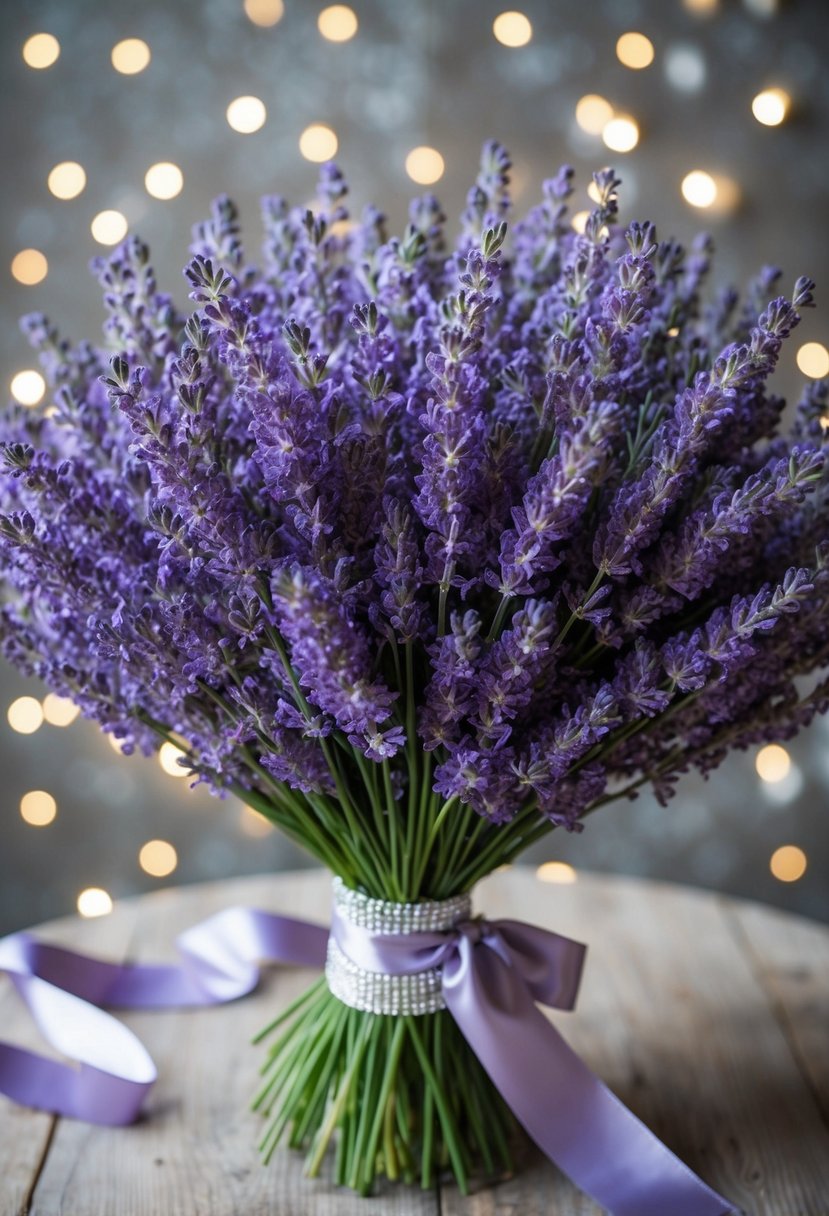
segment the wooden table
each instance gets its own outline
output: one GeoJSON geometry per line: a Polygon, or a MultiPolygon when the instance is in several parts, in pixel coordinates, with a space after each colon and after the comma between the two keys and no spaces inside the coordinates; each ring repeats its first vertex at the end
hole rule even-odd
{"type": "MultiPolygon", "coordinates": [[[[829,929],[765,907],[688,889],[628,879],[582,875],[574,885],[545,885],[527,868],[498,873],[480,887],[476,909],[539,923],[590,943],[578,1011],[554,1016],[570,1043],[637,1114],[705,1179],[753,1216],[827,1216],[829,1207],[829,929]]],[[[123,1014],[151,1051],[161,1073],[142,1122],[128,1129],[102,1129],[16,1107],[0,1096],[0,1213],[4,1216],[140,1216],[367,1216],[595,1216],[601,1211],[538,1155],[519,1176],[464,1199],[448,1184],[437,1193],[410,1188],[388,1189],[374,1203],[303,1176],[300,1156],[285,1149],[264,1169],[255,1151],[260,1118],[247,1110],[263,1049],[249,1046],[250,1037],[309,981],[309,971],[270,967],[256,995],[230,1005],[201,1010],[123,1014]]],[[[210,913],[238,902],[325,921],[329,906],[328,879],[316,871],[165,890],[117,905],[111,916],[95,921],[68,919],[42,927],[44,937],[93,953],[141,960],[174,958],[173,936],[210,913]]],[[[42,1046],[10,984],[0,981],[1,1036],[28,1046],[42,1046]]]]}

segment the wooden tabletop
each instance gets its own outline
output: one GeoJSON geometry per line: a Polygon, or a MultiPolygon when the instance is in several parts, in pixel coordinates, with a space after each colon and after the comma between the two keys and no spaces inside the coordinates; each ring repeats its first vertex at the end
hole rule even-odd
{"type": "MultiPolygon", "coordinates": [[[[572,885],[543,884],[526,868],[497,873],[479,888],[476,910],[537,923],[586,941],[590,948],[578,1010],[553,1017],[572,1046],[644,1121],[704,1179],[753,1216],[826,1216],[829,1211],[829,928],[764,907],[686,888],[628,879],[583,875],[572,885]]],[[[305,1180],[300,1156],[285,1149],[264,1169],[256,1153],[259,1117],[248,1110],[263,1049],[249,1046],[252,1035],[310,981],[310,971],[272,967],[255,995],[233,1004],[201,1010],[124,1013],[123,1017],[147,1045],[161,1074],[140,1123],[127,1129],[98,1128],[20,1108],[0,1096],[0,1214],[49,1216],[367,1216],[597,1216],[601,1212],[540,1156],[531,1156],[520,1175],[464,1199],[448,1184],[438,1193],[391,1187],[373,1204],[321,1180],[305,1180]]],[[[110,916],[95,921],[62,920],[37,930],[50,940],[109,957],[159,961],[175,958],[174,935],[210,913],[240,903],[325,922],[329,905],[328,879],[317,871],[170,889],[119,904],[110,916]]],[[[0,982],[2,1038],[43,1049],[9,982],[0,982]]]]}

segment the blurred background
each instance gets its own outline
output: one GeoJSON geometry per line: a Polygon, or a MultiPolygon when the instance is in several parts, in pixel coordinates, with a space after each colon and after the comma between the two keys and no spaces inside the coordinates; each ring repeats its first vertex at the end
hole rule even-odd
{"type": "MultiPolygon", "coordinates": [[[[579,224],[591,172],[611,162],[622,178],[622,219],[648,219],[685,242],[704,229],[716,238],[716,286],[743,283],[765,263],[782,267],[786,291],[800,272],[817,279],[821,304],[787,346],[774,387],[794,399],[804,379],[829,375],[829,244],[825,235],[829,190],[829,11],[824,0],[526,0],[516,12],[493,0],[357,0],[349,7],[302,0],[5,0],[0,8],[0,157],[3,198],[0,262],[0,376],[5,394],[37,406],[45,388],[17,324],[20,314],[44,310],[71,339],[98,338],[103,313],[87,262],[132,231],[150,243],[161,288],[186,299],[181,273],[192,223],[207,216],[210,199],[227,191],[241,207],[249,249],[259,244],[258,197],[268,191],[300,202],[312,195],[317,163],[335,157],[348,175],[354,212],[371,200],[388,214],[391,231],[402,231],[409,196],[429,185],[451,216],[460,212],[485,138],[496,137],[512,151],[517,215],[536,202],[541,181],[565,161],[574,164],[581,187],[573,223],[579,224]]],[[[239,803],[191,790],[168,752],[156,760],[122,756],[92,724],[72,718],[72,707],[0,665],[0,933],[63,913],[104,914],[114,900],[158,886],[305,864],[299,853],[239,803]]],[[[822,720],[790,744],[732,756],[709,784],[691,776],[665,810],[648,796],[598,812],[580,837],[557,833],[531,859],[546,881],[574,881],[580,869],[608,870],[696,884],[767,901],[829,921],[829,723],[822,720]]]]}

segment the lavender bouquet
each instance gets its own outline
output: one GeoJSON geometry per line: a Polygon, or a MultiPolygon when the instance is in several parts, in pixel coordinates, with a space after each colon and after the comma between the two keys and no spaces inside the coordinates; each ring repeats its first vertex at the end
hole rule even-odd
{"type": "MultiPolygon", "coordinates": [[[[829,702],[827,580],[826,384],[810,385],[796,409],[789,439],[778,434],[785,403],[765,385],[814,285],[800,278],[791,298],[773,295],[779,273],[765,268],[740,304],[732,291],[701,304],[711,245],[659,241],[650,222],[619,226],[614,172],[594,175],[595,208],[580,233],[569,222],[570,168],[544,183],[542,202],[507,234],[509,157],[488,143],[453,246],[447,244],[440,204],[430,195],[414,200],[403,238],[390,238],[376,209],[349,223],[340,171],[325,165],[312,210],[265,198],[262,268],[246,264],[234,206],[224,197],[196,230],[186,274],[195,308],[186,318],[157,287],[144,244],[133,238],[93,267],[104,291],[110,352],[65,343],[42,315],[23,321],[55,393],[46,410],[9,409],[2,421],[0,635],[4,657],[71,699],[131,751],[176,742],[197,780],[244,799],[342,878],[346,888],[397,904],[456,897],[554,829],[579,830],[587,813],[650,782],[666,801],[681,771],[713,769],[731,748],[791,735],[829,702]]],[[[507,1168],[514,1120],[446,1012],[386,1018],[342,1004],[322,979],[278,1019],[257,1102],[268,1117],[262,1148],[267,1157],[286,1131],[316,1172],[336,1132],[336,1179],[366,1194],[379,1174],[431,1182],[447,1163],[465,1189],[471,1170],[507,1168]]]]}

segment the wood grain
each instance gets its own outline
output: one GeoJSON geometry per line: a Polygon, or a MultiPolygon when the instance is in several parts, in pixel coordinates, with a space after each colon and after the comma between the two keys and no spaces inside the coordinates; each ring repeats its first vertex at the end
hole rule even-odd
{"type": "MultiPolygon", "coordinates": [[[[557,929],[591,944],[578,1011],[552,1018],[568,1041],[635,1112],[693,1168],[752,1216],[825,1216],[829,1209],[829,1059],[829,930],[793,916],[701,892],[639,881],[584,875],[572,886],[543,885],[526,869],[498,873],[480,887],[476,907],[492,916],[508,915],[557,929]]],[[[41,1216],[163,1213],[167,1216],[364,1216],[367,1211],[393,1216],[597,1216],[601,1211],[532,1148],[517,1176],[465,1198],[448,1184],[437,1194],[391,1187],[372,1205],[323,1181],[303,1178],[301,1156],[284,1150],[264,1169],[255,1151],[260,1118],[247,1110],[262,1051],[249,1045],[250,1036],[309,981],[309,972],[272,967],[256,995],[228,1006],[182,1012],[124,1013],[124,1019],[141,1036],[158,1064],[160,1076],[142,1123],[127,1129],[92,1128],[69,1120],[55,1120],[0,1099],[0,1214],[41,1216]]],[[[329,903],[326,877],[309,872],[175,889],[121,905],[106,921],[67,921],[43,928],[44,936],[112,957],[172,958],[174,934],[221,907],[242,903],[325,921],[329,903]]],[[[7,984],[0,986],[4,1037],[29,1044],[37,1043],[7,984]]]]}

